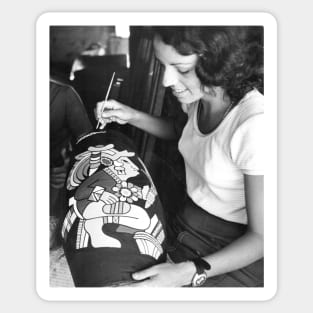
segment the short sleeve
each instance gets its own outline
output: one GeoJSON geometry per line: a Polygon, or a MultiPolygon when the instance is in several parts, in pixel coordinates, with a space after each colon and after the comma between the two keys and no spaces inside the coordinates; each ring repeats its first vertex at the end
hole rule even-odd
{"type": "Polygon", "coordinates": [[[264,114],[260,113],[250,117],[241,124],[234,133],[234,134],[231,140],[231,155],[233,160],[236,165],[244,174],[251,175],[264,175],[264,114]]]}

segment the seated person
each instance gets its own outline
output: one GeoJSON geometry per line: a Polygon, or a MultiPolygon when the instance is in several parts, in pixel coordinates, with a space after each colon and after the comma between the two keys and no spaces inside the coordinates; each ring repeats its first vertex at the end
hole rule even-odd
{"type": "Polygon", "coordinates": [[[50,191],[51,241],[50,246],[53,247],[56,243],[55,230],[58,220],[64,213],[66,205],[66,199],[65,195],[66,191],[64,184],[69,167],[69,148],[71,140],[77,140],[77,138],[91,131],[92,127],[82,102],[79,96],[73,88],[58,81],[50,79],[50,191]]]}
{"type": "Polygon", "coordinates": [[[137,155],[131,141],[125,136],[118,132],[112,131],[93,132],[79,139],[74,147],[75,161],[72,167],[67,180],[68,198],[68,212],[64,220],[62,231],[62,236],[64,240],[64,250],[74,282],[76,287],[90,287],[113,286],[128,284],[133,282],[131,274],[137,271],[165,261],[165,238],[163,209],[156,190],[148,171],[143,163],[137,155]]]}

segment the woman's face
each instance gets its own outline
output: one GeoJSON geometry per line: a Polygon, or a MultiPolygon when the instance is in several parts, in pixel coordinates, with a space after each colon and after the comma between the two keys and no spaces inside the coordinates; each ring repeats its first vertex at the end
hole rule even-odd
{"type": "Polygon", "coordinates": [[[196,63],[198,58],[196,54],[186,56],[179,54],[172,46],[165,44],[157,35],[154,39],[154,49],[156,58],[159,60],[164,67],[164,72],[163,83],[164,87],[169,87],[172,89],[173,95],[177,98],[179,102],[186,104],[199,100],[203,95],[200,81],[195,72],[196,63]]]}

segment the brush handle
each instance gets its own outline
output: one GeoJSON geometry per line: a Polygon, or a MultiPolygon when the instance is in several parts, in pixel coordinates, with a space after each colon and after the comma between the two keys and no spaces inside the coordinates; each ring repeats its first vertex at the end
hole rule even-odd
{"type": "MultiPolygon", "coordinates": [[[[108,88],[104,102],[105,101],[107,101],[109,96],[110,92],[113,82],[115,74],[115,71],[112,75],[112,76],[109,87],[108,88]]],[[[96,129],[98,129],[100,123],[100,119],[99,119],[97,124],[96,129]]],[[[100,113],[102,114],[104,110],[100,113]]]]}

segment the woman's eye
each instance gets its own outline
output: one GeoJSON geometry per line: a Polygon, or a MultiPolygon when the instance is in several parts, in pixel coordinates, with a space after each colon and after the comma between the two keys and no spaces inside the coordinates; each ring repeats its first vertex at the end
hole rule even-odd
{"type": "Polygon", "coordinates": [[[179,70],[178,68],[178,72],[181,74],[188,74],[191,70],[190,69],[186,70],[179,70]]]}

